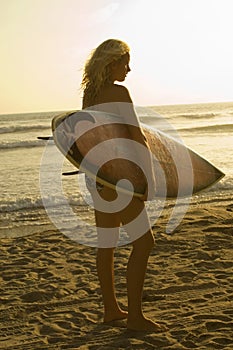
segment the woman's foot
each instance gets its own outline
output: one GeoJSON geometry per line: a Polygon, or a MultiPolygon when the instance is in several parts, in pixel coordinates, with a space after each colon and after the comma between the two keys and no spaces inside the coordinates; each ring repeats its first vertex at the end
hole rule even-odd
{"type": "Polygon", "coordinates": [[[108,323],[113,321],[125,319],[127,318],[128,314],[126,311],[120,310],[115,310],[117,311],[106,313],[105,314],[104,319],[104,323],[108,323]]]}
{"type": "Polygon", "coordinates": [[[131,330],[140,331],[151,331],[159,333],[160,332],[164,332],[168,330],[168,329],[166,326],[156,323],[151,320],[144,317],[141,317],[137,319],[128,320],[127,324],[127,328],[131,330]]]}

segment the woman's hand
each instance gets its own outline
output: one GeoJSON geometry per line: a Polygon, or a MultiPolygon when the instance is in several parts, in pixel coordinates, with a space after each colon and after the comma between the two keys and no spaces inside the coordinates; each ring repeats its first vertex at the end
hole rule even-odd
{"type": "Polygon", "coordinates": [[[141,196],[138,198],[142,201],[147,201],[148,199],[148,186],[146,186],[146,188],[145,193],[141,196]]]}
{"type": "Polygon", "coordinates": [[[148,183],[147,182],[146,188],[144,193],[140,198],[141,201],[147,201],[155,199],[156,185],[154,174],[152,174],[150,180],[149,178],[150,187],[151,189],[149,193],[148,187],[148,183]]]}

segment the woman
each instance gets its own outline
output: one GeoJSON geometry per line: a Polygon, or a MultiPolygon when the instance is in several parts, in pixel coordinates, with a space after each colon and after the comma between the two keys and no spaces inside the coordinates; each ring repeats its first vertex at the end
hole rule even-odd
{"type": "MultiPolygon", "coordinates": [[[[119,233],[119,228],[121,224],[129,226],[128,234],[132,236],[130,225],[141,213],[141,219],[146,225],[148,229],[132,242],[132,251],[128,262],[127,275],[128,313],[122,310],[119,306],[116,299],[114,285],[114,271],[113,267],[114,253],[114,246],[100,247],[97,251],[97,270],[104,302],[104,322],[108,322],[121,319],[127,318],[127,327],[132,330],[153,331],[165,331],[164,327],[146,318],[142,311],[142,293],[148,258],[154,244],[154,240],[145,208],[144,202],[147,198],[148,191],[146,190],[144,195],[141,199],[133,197],[128,205],[124,209],[117,212],[110,213],[106,213],[98,209],[98,199],[93,194],[97,232],[101,236],[101,228],[115,229],[115,238],[119,233]]],[[[126,43],[119,40],[109,39],[96,48],[86,63],[83,76],[82,87],[84,91],[83,100],[83,109],[101,110],[117,114],[123,117],[127,114],[127,123],[132,139],[148,149],[148,145],[144,135],[141,129],[133,107],[132,101],[128,91],[124,86],[115,84],[116,81],[123,82],[130,71],[129,63],[130,59],[129,48],[126,43]],[[132,125],[137,125],[137,127],[132,127],[132,125]]],[[[102,185],[94,183],[101,198],[109,202],[110,207],[112,202],[117,196],[116,191],[102,185]]],[[[147,179],[154,184],[154,177],[151,165],[151,160],[149,156],[147,157],[141,157],[141,162],[148,169],[147,179]]],[[[87,186],[92,195],[93,193],[93,181],[87,177],[87,186]]]]}

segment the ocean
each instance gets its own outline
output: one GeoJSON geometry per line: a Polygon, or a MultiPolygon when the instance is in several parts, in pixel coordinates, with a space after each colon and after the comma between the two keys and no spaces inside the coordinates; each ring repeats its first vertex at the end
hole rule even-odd
{"type": "MultiPolygon", "coordinates": [[[[40,169],[41,161],[47,142],[42,140],[38,140],[36,136],[51,136],[51,119],[60,112],[51,112],[16,114],[0,115],[0,142],[1,166],[0,179],[1,183],[0,206],[0,237],[9,237],[32,234],[36,232],[41,232],[51,228],[52,224],[44,208],[40,190],[40,169]]],[[[183,105],[143,107],[135,107],[142,122],[159,129],[175,137],[179,136],[186,145],[212,163],[226,175],[221,181],[209,189],[195,196],[194,200],[201,203],[205,202],[231,200],[233,191],[233,102],[218,103],[183,105]]],[[[75,211],[87,218],[89,214],[90,209],[78,191],[77,180],[76,176],[63,177],[64,195],[70,202],[75,211]]],[[[59,200],[55,194],[46,199],[50,206],[59,207],[59,200]]],[[[66,159],[62,170],[67,171],[76,170],[66,159]]],[[[48,147],[56,147],[52,145],[48,147]]]]}

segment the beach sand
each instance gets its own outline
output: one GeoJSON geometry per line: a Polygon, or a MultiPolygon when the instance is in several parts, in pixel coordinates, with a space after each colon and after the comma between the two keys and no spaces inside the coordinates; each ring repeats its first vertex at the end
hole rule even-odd
{"type": "MultiPolygon", "coordinates": [[[[156,243],[149,261],[143,297],[143,306],[146,316],[167,325],[168,331],[160,334],[128,331],[125,326],[125,321],[110,325],[102,324],[103,308],[95,265],[95,248],[79,245],[55,230],[18,238],[1,238],[0,255],[1,268],[0,307],[0,349],[34,349],[83,349],[95,350],[100,349],[176,349],[233,349],[233,263],[232,259],[233,235],[233,204],[228,200],[213,201],[200,205],[193,203],[182,222],[172,235],[165,234],[166,212],[155,225],[154,230],[156,243]]],[[[125,246],[116,249],[115,267],[117,296],[122,307],[126,309],[126,266],[131,247],[125,246]]]]}

